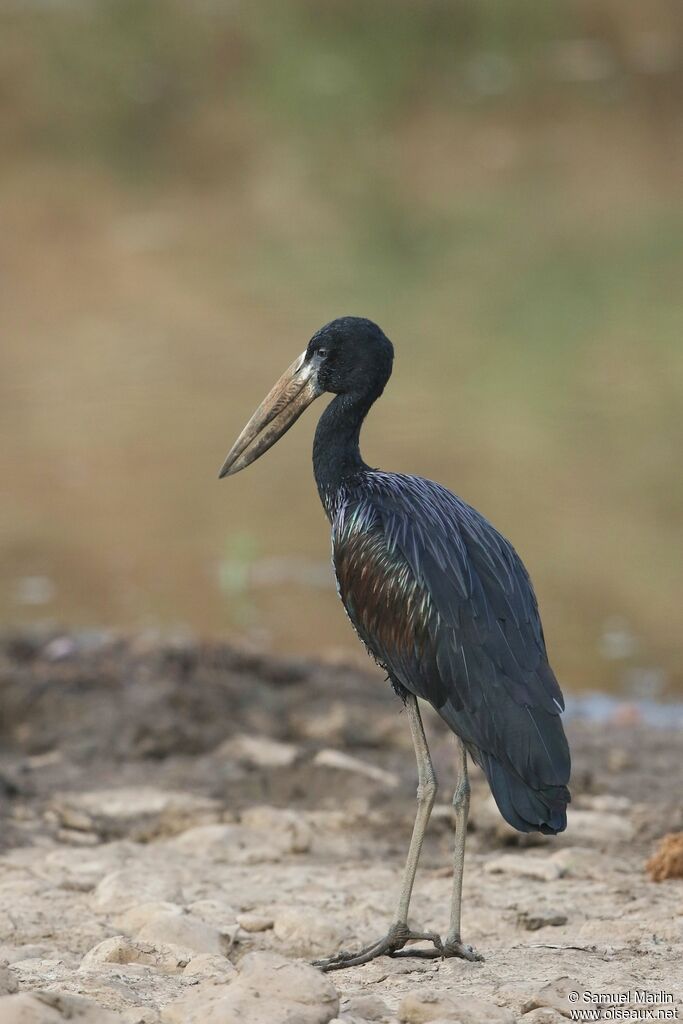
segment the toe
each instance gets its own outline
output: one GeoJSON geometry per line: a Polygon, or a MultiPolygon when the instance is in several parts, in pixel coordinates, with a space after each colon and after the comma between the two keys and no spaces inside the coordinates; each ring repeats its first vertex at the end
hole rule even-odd
{"type": "Polygon", "coordinates": [[[460,958],[472,962],[480,962],[485,958],[470,946],[459,941],[447,941],[443,949],[443,956],[446,958],[460,958]]]}

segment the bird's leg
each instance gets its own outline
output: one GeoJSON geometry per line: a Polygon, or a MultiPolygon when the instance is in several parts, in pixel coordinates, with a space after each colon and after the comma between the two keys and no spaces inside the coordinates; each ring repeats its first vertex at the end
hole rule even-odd
{"type": "Polygon", "coordinates": [[[455,828],[451,914],[449,931],[445,941],[443,955],[447,957],[457,957],[472,961],[482,960],[484,958],[472,948],[461,941],[461,906],[466,834],[470,797],[470,788],[467,769],[467,758],[465,745],[460,738],[456,737],[458,746],[459,776],[453,799],[455,818],[455,828]]]}
{"type": "Polygon", "coordinates": [[[429,932],[414,932],[409,929],[407,921],[410,901],[419,858],[428,821],[436,798],[437,782],[426,740],[416,697],[410,694],[405,702],[417,761],[418,777],[417,801],[418,806],[403,878],[396,919],[386,936],[355,953],[344,951],[332,957],[313,963],[324,971],[329,971],[363,964],[381,955],[398,956],[409,956],[434,958],[442,956],[442,942],[437,934],[429,932]],[[404,945],[410,941],[426,940],[433,942],[433,949],[423,950],[403,950],[404,945]]]}

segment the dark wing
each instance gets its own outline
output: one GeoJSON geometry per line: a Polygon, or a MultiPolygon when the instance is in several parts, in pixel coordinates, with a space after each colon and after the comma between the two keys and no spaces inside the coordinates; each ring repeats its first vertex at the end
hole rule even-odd
{"type": "Polygon", "coordinates": [[[414,477],[374,472],[365,475],[363,488],[351,493],[333,523],[334,560],[341,598],[360,637],[391,677],[407,690],[429,701],[465,744],[486,773],[503,815],[517,828],[557,832],[564,826],[570,763],[568,747],[559,716],[564,707],[563,696],[549,664],[535,595],[527,572],[513,547],[477,512],[440,485],[414,477]]]}

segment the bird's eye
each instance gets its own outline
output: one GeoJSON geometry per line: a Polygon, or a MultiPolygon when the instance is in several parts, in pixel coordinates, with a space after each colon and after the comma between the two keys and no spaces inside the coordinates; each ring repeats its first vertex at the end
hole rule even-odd
{"type": "Polygon", "coordinates": [[[317,351],[317,355],[321,357],[325,357],[327,354],[327,349],[323,348],[319,348],[317,351]]]}

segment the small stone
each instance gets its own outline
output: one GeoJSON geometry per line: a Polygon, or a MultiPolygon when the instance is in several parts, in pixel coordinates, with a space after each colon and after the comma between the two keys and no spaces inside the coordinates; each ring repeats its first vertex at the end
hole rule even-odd
{"type": "MultiPolygon", "coordinates": [[[[0,963],[7,964],[13,964],[24,960],[45,958],[49,956],[50,947],[42,945],[30,944],[16,946],[3,943],[0,947],[0,963]]],[[[7,994],[0,991],[0,994],[7,994]]]]}
{"type": "Polygon", "coordinates": [[[553,881],[561,877],[563,871],[559,864],[548,857],[542,857],[530,854],[507,854],[495,858],[487,862],[484,867],[485,873],[492,874],[502,873],[520,877],[525,877],[543,881],[553,881]]]}
{"type": "Polygon", "coordinates": [[[610,772],[616,775],[622,774],[628,766],[633,763],[632,758],[628,751],[621,747],[612,747],[607,752],[607,767],[610,772]]]}
{"type": "Polygon", "coordinates": [[[524,929],[530,931],[535,931],[545,927],[558,927],[567,923],[567,916],[563,914],[559,914],[548,911],[539,910],[533,912],[523,911],[518,914],[517,921],[518,925],[524,929]]]}
{"type": "Polygon", "coordinates": [[[201,899],[188,904],[187,911],[219,932],[224,942],[224,953],[230,952],[240,930],[236,920],[236,912],[233,907],[224,900],[210,899],[201,899]]]}
{"type": "Polygon", "coordinates": [[[61,843],[69,845],[84,846],[97,846],[101,841],[101,837],[94,832],[86,831],[81,831],[71,828],[58,828],[56,835],[57,840],[61,843]]]}
{"type": "Polygon", "coordinates": [[[185,997],[166,1006],[162,1012],[162,1021],[166,1024],[223,1024],[239,1020],[241,1024],[305,1024],[328,1024],[337,1014],[339,1007],[338,995],[330,980],[318,970],[303,962],[294,962],[272,953],[250,953],[240,961],[238,978],[228,984],[203,984],[191,989],[185,997]]]}
{"type": "Polygon", "coordinates": [[[586,794],[581,797],[581,809],[586,809],[602,813],[606,812],[612,814],[616,813],[621,814],[629,813],[633,807],[633,802],[629,797],[612,794],[603,794],[594,795],[586,794]]]}
{"type": "Polygon", "coordinates": [[[438,992],[424,988],[408,993],[401,1002],[399,1009],[399,1020],[407,1024],[425,1024],[443,1019],[447,1021],[457,1021],[461,1024],[514,1024],[514,1015],[508,1009],[465,996],[455,996],[445,992],[438,992]]]}
{"type": "Polygon", "coordinates": [[[237,971],[233,964],[225,956],[202,953],[193,957],[184,969],[182,977],[192,983],[207,981],[224,984],[233,980],[237,977],[237,971]]]}
{"type": "Polygon", "coordinates": [[[584,985],[576,979],[568,976],[561,976],[549,982],[541,988],[523,1004],[521,1011],[524,1015],[538,1008],[551,1008],[567,1018],[570,1014],[572,1009],[580,1003],[584,989],[584,985]],[[571,993],[578,993],[578,998],[572,1001],[569,997],[571,993]]]}
{"type": "Polygon", "coordinates": [[[169,973],[175,973],[185,968],[192,958],[192,952],[170,945],[158,945],[131,939],[127,936],[119,935],[104,940],[93,947],[84,955],[79,969],[86,972],[103,963],[118,964],[139,964],[153,967],[158,970],[169,973]]]}
{"type": "Polygon", "coordinates": [[[190,914],[167,913],[158,915],[147,922],[138,932],[136,938],[141,941],[159,945],[171,945],[197,953],[204,953],[218,955],[227,953],[227,944],[219,931],[198,918],[190,914]]]}
{"type": "Polygon", "coordinates": [[[271,836],[279,835],[285,837],[288,850],[294,853],[305,853],[310,849],[312,841],[312,830],[310,825],[302,815],[289,809],[277,808],[265,805],[260,805],[248,809],[243,812],[241,818],[242,824],[251,829],[266,832],[271,836]]]}
{"type": "Polygon", "coordinates": [[[183,909],[180,905],[166,901],[153,901],[129,908],[112,919],[114,925],[123,932],[127,934],[135,934],[149,922],[160,916],[177,915],[183,914],[183,909]]]}
{"type": "Polygon", "coordinates": [[[593,845],[608,845],[612,843],[617,843],[629,842],[634,838],[635,830],[631,821],[625,815],[591,810],[570,809],[567,816],[568,820],[566,836],[572,843],[593,845]]]}
{"type": "Polygon", "coordinates": [[[191,829],[169,841],[173,847],[187,853],[202,856],[217,863],[240,864],[248,864],[271,863],[279,861],[291,848],[290,840],[282,833],[270,835],[261,830],[257,830],[234,824],[212,824],[191,829]]]}
{"type": "Polygon", "coordinates": [[[274,935],[290,955],[307,956],[313,954],[327,955],[337,951],[346,937],[345,931],[333,920],[316,910],[297,907],[282,910],[276,914],[274,925],[274,935]]]}
{"type": "Polygon", "coordinates": [[[16,992],[18,988],[17,980],[11,970],[6,966],[0,964],[0,996],[4,996],[16,992]]]}
{"type": "Polygon", "coordinates": [[[160,1018],[158,1010],[150,1007],[140,1007],[138,1006],[120,1010],[121,1020],[126,1024],[160,1024],[160,1018]]]}
{"type": "Polygon", "coordinates": [[[236,919],[238,925],[245,931],[249,933],[257,933],[266,931],[273,928],[274,924],[274,920],[272,916],[255,912],[239,914],[236,919]]]}
{"type": "Polygon", "coordinates": [[[300,749],[295,745],[274,740],[266,736],[251,734],[242,734],[231,738],[220,745],[216,752],[220,756],[225,756],[242,764],[255,767],[270,768],[281,768],[291,766],[300,755],[300,749]]]}
{"type": "Polygon", "coordinates": [[[397,775],[358,758],[330,748],[326,748],[318,752],[313,760],[313,765],[334,769],[364,776],[392,789],[398,786],[400,780],[397,775]]]}
{"type": "Polygon", "coordinates": [[[91,1000],[63,993],[37,990],[33,992],[24,992],[0,997],[0,1021],[4,1024],[61,1024],[65,1021],[71,1021],[75,1024],[121,1024],[122,1020],[121,1016],[106,1009],[91,1000]]]}
{"type": "Polygon", "coordinates": [[[105,838],[125,837],[137,841],[145,841],[161,835],[171,835],[197,823],[216,820],[221,810],[221,804],[216,800],[184,792],[167,791],[148,786],[136,786],[81,792],[69,792],[55,795],[49,808],[60,824],[70,830],[95,833],[105,838]]]}
{"type": "Polygon", "coordinates": [[[154,871],[150,868],[143,870],[139,865],[134,868],[124,868],[107,874],[97,886],[93,894],[93,901],[98,909],[108,912],[119,912],[150,902],[177,902],[181,896],[180,887],[176,877],[167,871],[154,871]]]}
{"type": "Polygon", "coordinates": [[[378,996],[373,994],[360,994],[349,997],[344,1003],[343,1013],[362,1018],[368,1021],[377,1021],[389,1016],[390,1012],[389,1008],[385,1002],[378,996]]]}

